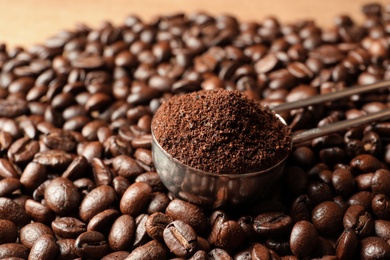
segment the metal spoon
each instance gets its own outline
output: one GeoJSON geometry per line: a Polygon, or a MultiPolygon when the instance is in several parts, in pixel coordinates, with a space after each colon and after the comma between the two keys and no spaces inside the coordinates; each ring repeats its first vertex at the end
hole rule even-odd
{"type": "MultiPolygon", "coordinates": [[[[271,192],[279,182],[288,156],[272,167],[262,171],[249,173],[235,174],[220,174],[209,172],[205,172],[186,165],[174,158],[160,146],[155,137],[152,130],[152,153],[154,165],[160,178],[169,191],[180,198],[201,206],[211,208],[216,208],[233,206],[263,198],[271,192]]],[[[388,108],[376,113],[370,114],[349,120],[345,120],[318,128],[311,129],[306,131],[292,135],[292,145],[296,145],[314,138],[376,121],[381,121],[390,119],[390,108],[388,108]]],[[[271,108],[277,113],[311,105],[319,104],[327,101],[331,101],[357,94],[364,93],[385,88],[390,86],[390,81],[384,81],[370,85],[353,87],[338,92],[334,92],[309,98],[305,100],[279,105],[271,108]]],[[[282,123],[286,124],[282,117],[278,116],[282,123]]]]}

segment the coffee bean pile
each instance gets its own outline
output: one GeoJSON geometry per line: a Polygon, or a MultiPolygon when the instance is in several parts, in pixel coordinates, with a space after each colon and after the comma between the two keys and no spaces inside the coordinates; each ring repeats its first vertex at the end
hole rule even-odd
{"type": "MultiPolygon", "coordinates": [[[[204,209],[173,197],[163,186],[154,168],[151,155],[151,119],[161,103],[174,95],[205,89],[219,89],[238,90],[266,105],[295,101],[316,95],[340,90],[356,84],[367,84],[390,78],[390,9],[376,4],[362,6],[365,22],[357,25],[348,15],[335,16],[333,28],[319,28],[313,21],[305,20],[290,24],[282,24],[272,16],[257,22],[242,22],[231,16],[213,16],[203,13],[161,16],[147,23],[131,15],[119,27],[105,21],[97,29],[79,24],[74,30],[62,31],[42,44],[26,49],[0,45],[0,258],[25,259],[308,259],[390,259],[390,123],[380,122],[317,138],[294,148],[287,162],[281,184],[268,198],[246,207],[216,210],[204,209]]],[[[388,107],[389,91],[383,90],[342,100],[282,113],[293,132],[375,112],[388,107]]]]}
{"type": "Polygon", "coordinates": [[[268,108],[246,97],[238,91],[228,91],[221,89],[195,92],[185,95],[177,95],[165,102],[156,113],[152,122],[152,130],[155,137],[163,149],[176,159],[184,164],[203,171],[222,174],[240,174],[258,172],[272,167],[287,157],[291,149],[291,134],[289,128],[268,108]]]}

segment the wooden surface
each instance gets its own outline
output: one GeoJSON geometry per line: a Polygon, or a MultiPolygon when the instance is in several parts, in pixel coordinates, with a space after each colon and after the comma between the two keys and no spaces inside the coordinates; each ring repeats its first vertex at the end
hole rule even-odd
{"type": "MultiPolygon", "coordinates": [[[[207,11],[212,14],[225,13],[232,14],[245,21],[254,20],[261,21],[266,15],[274,15],[284,22],[290,22],[305,18],[313,19],[322,26],[328,27],[332,25],[334,16],[338,14],[350,14],[356,22],[362,21],[361,6],[369,1],[361,0],[224,0],[105,0],[0,0],[0,41],[5,43],[9,46],[23,46],[27,47],[35,43],[40,43],[62,29],[72,29],[76,23],[82,22],[94,27],[98,26],[101,21],[108,20],[116,24],[122,23],[127,14],[136,14],[147,20],[158,14],[168,14],[179,11],[191,12],[196,11],[207,11]]],[[[390,1],[383,1],[377,0],[378,3],[390,4],[390,1]]]]}

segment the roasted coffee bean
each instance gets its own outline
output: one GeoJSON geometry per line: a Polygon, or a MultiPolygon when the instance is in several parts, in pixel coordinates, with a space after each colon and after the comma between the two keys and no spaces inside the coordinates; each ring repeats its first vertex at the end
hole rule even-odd
{"type": "Polygon", "coordinates": [[[163,241],[163,233],[168,224],[170,224],[173,220],[171,217],[166,214],[160,212],[156,212],[156,213],[151,214],[148,218],[145,224],[145,227],[146,231],[151,238],[159,241],[163,241]]]}
{"type": "Polygon", "coordinates": [[[344,212],[340,206],[336,203],[331,201],[327,201],[319,204],[313,209],[312,214],[312,222],[318,231],[323,234],[328,235],[336,234],[341,230],[344,212]]]}
{"type": "Polygon", "coordinates": [[[42,259],[46,260],[55,259],[58,253],[59,253],[59,249],[56,243],[56,241],[53,235],[49,234],[45,234],[38,238],[34,243],[31,249],[29,254],[28,259],[35,260],[42,259]]]}
{"type": "Polygon", "coordinates": [[[310,221],[311,219],[311,202],[307,195],[300,195],[292,202],[290,212],[291,217],[294,223],[299,221],[302,220],[310,221]]]}
{"type": "Polygon", "coordinates": [[[5,197],[1,197],[0,200],[0,219],[8,220],[13,222],[14,223],[19,227],[23,227],[24,226],[30,222],[30,218],[26,213],[24,209],[15,202],[10,199],[5,197]]]}
{"type": "Polygon", "coordinates": [[[120,201],[120,209],[123,214],[128,214],[134,217],[138,216],[146,207],[151,197],[152,192],[152,188],[146,183],[140,182],[136,182],[128,187],[122,197],[120,201]]]}
{"type": "Polygon", "coordinates": [[[104,163],[100,158],[93,158],[91,164],[95,182],[97,186],[102,185],[110,185],[112,182],[113,175],[109,167],[106,165],[104,163]]]}
{"type": "Polygon", "coordinates": [[[72,156],[68,153],[64,151],[60,150],[48,150],[46,151],[40,152],[35,155],[33,161],[41,164],[45,166],[50,167],[54,169],[66,169],[68,166],[72,161],[72,156]]]}
{"type": "Polygon", "coordinates": [[[89,192],[81,202],[79,210],[79,214],[81,219],[86,222],[90,220],[97,214],[108,208],[116,199],[115,190],[110,186],[102,185],[95,188],[89,192]]]}
{"type": "Polygon", "coordinates": [[[31,199],[27,199],[25,203],[25,210],[27,214],[33,221],[43,223],[47,225],[51,223],[55,218],[55,213],[46,206],[48,205],[44,205],[36,201],[31,199]]]}
{"type": "Polygon", "coordinates": [[[154,192],[153,194],[152,192],[151,198],[149,204],[146,209],[146,211],[148,214],[152,214],[156,212],[165,212],[165,211],[167,207],[170,202],[170,200],[166,194],[161,192],[154,192]]]}
{"type": "Polygon", "coordinates": [[[143,168],[138,164],[136,160],[129,156],[125,155],[119,155],[114,158],[114,159],[112,163],[113,168],[116,173],[121,176],[127,178],[135,178],[144,172],[143,168]]]}
{"type": "Polygon", "coordinates": [[[353,230],[347,229],[343,231],[343,232],[339,237],[336,244],[336,256],[340,259],[354,259],[358,245],[358,240],[356,234],[353,230]]]}
{"type": "Polygon", "coordinates": [[[385,195],[390,196],[390,186],[389,188],[390,182],[390,171],[389,171],[385,169],[378,169],[380,170],[376,170],[371,180],[371,187],[372,191],[374,194],[378,194],[380,193],[385,195]]]}
{"type": "Polygon", "coordinates": [[[229,252],[233,252],[242,245],[245,241],[245,233],[241,226],[235,221],[231,220],[222,223],[218,223],[218,222],[214,224],[208,240],[217,247],[221,248],[229,252]]]}
{"type": "Polygon", "coordinates": [[[176,256],[183,257],[188,256],[194,254],[197,248],[197,236],[195,232],[191,226],[179,220],[175,220],[167,225],[163,231],[163,238],[165,243],[172,253],[173,252],[176,256]]]}
{"type": "Polygon", "coordinates": [[[104,256],[109,252],[109,246],[104,235],[96,231],[88,231],[79,235],[75,241],[75,251],[78,256],[91,259],[100,259],[104,256]]]}
{"type": "Polygon", "coordinates": [[[6,197],[10,195],[21,187],[21,183],[20,183],[19,179],[13,178],[5,178],[1,180],[0,181],[0,197],[6,197]]]}
{"type": "Polygon", "coordinates": [[[355,184],[353,176],[350,170],[344,169],[337,169],[333,172],[332,179],[332,183],[336,193],[344,197],[351,195],[353,193],[355,184]]]}
{"type": "Polygon", "coordinates": [[[71,238],[75,239],[82,233],[86,231],[87,231],[86,224],[76,218],[70,217],[63,217],[55,220],[51,223],[51,227],[55,235],[61,238],[71,238]]]}
{"type": "Polygon", "coordinates": [[[220,248],[213,248],[208,254],[209,260],[216,260],[218,259],[231,260],[233,259],[226,251],[220,248]]]}
{"type": "Polygon", "coordinates": [[[16,178],[19,176],[17,171],[13,165],[10,161],[4,158],[0,158],[0,176],[3,178],[16,178]]]}
{"type": "Polygon", "coordinates": [[[123,215],[119,217],[118,217],[112,225],[111,229],[108,236],[108,242],[110,246],[111,249],[116,251],[119,250],[125,250],[126,248],[130,248],[133,243],[135,232],[136,227],[134,218],[132,216],[128,215],[123,215]]]}
{"type": "Polygon", "coordinates": [[[207,220],[205,215],[201,208],[190,203],[177,199],[173,199],[168,205],[166,209],[166,213],[175,220],[180,220],[188,224],[195,230],[196,230],[199,235],[202,235],[206,231],[207,227],[207,220]]]}
{"type": "Polygon", "coordinates": [[[20,181],[23,186],[27,191],[31,192],[35,190],[41,184],[46,180],[47,176],[47,171],[45,166],[39,163],[35,162],[30,162],[25,168],[21,176],[20,177],[20,181]]]}
{"type": "Polygon", "coordinates": [[[381,219],[385,219],[389,220],[390,218],[390,201],[388,197],[384,194],[378,194],[376,195],[375,195],[371,203],[371,206],[372,210],[377,217],[381,219]]]}
{"type": "Polygon", "coordinates": [[[146,222],[149,216],[148,214],[141,214],[135,219],[136,227],[134,238],[133,248],[135,248],[146,243],[150,238],[147,233],[146,230],[146,222]]]}
{"type": "Polygon", "coordinates": [[[48,234],[54,236],[54,234],[52,230],[47,226],[41,223],[35,222],[33,223],[27,224],[27,225],[20,229],[19,240],[20,238],[20,243],[30,249],[31,249],[35,241],[42,236],[46,234],[48,234]]]}
{"type": "Polygon", "coordinates": [[[308,185],[307,195],[310,199],[312,206],[315,206],[322,202],[332,200],[333,196],[333,193],[329,185],[326,183],[318,181],[313,181],[308,185]]]}
{"type": "Polygon", "coordinates": [[[16,224],[9,220],[1,219],[0,222],[0,244],[13,243],[15,243],[18,236],[18,229],[16,225],[16,224]]]}
{"type": "Polygon", "coordinates": [[[317,231],[314,226],[314,225],[307,221],[299,221],[293,226],[290,237],[290,244],[291,250],[295,256],[296,256],[300,259],[310,256],[316,248],[318,243],[318,235],[317,231]]]}
{"type": "Polygon", "coordinates": [[[127,251],[115,251],[117,252],[113,252],[103,257],[102,260],[124,260],[130,253],[127,251]]]}
{"type": "Polygon", "coordinates": [[[371,203],[374,196],[371,192],[367,191],[363,191],[356,193],[349,198],[348,200],[348,204],[351,205],[355,205],[357,204],[362,206],[367,209],[368,209],[371,207],[371,203]]]}
{"type": "Polygon", "coordinates": [[[166,251],[162,244],[157,241],[153,240],[133,250],[125,259],[126,260],[142,260],[140,259],[149,260],[159,259],[163,260],[166,259],[166,251]]]}
{"type": "Polygon", "coordinates": [[[59,130],[60,131],[55,131],[48,134],[44,136],[43,141],[43,142],[48,148],[62,150],[68,152],[74,151],[76,147],[76,142],[75,138],[71,132],[59,130]]]}
{"type": "Polygon", "coordinates": [[[371,216],[371,215],[363,206],[359,205],[351,205],[347,210],[344,215],[343,220],[343,225],[345,229],[350,229],[355,231],[358,237],[364,238],[365,237],[369,236],[372,232],[374,228],[374,221],[371,216]]]}
{"type": "Polygon", "coordinates": [[[148,184],[152,187],[153,191],[165,191],[166,189],[164,185],[158,175],[157,172],[147,172],[140,174],[135,180],[135,182],[144,182],[148,184]]]}
{"type": "Polygon", "coordinates": [[[62,177],[65,178],[72,180],[75,180],[82,176],[87,170],[88,168],[88,162],[86,158],[84,156],[80,155],[76,157],[75,157],[72,162],[68,165],[67,169],[62,173],[62,177]]]}
{"type": "Polygon", "coordinates": [[[350,165],[355,169],[363,173],[372,172],[373,172],[381,168],[381,164],[378,159],[373,156],[369,154],[362,154],[355,157],[350,161],[350,165]]]}
{"type": "Polygon", "coordinates": [[[378,237],[368,237],[360,241],[360,254],[362,259],[386,259],[390,258],[390,245],[384,240],[378,237]]]}
{"type": "Polygon", "coordinates": [[[253,221],[253,225],[255,232],[261,236],[264,236],[268,238],[276,238],[281,237],[289,233],[293,225],[292,218],[288,215],[282,212],[271,212],[267,213],[263,213],[257,216],[253,221]]]}
{"type": "Polygon", "coordinates": [[[39,151],[39,144],[37,141],[29,139],[28,137],[24,137],[17,140],[9,147],[8,152],[8,156],[9,160],[13,162],[19,164],[17,163],[24,164],[30,162],[39,151]]]}
{"type": "Polygon", "coordinates": [[[45,190],[44,197],[46,202],[49,209],[60,215],[64,215],[76,209],[80,204],[80,196],[79,192],[74,184],[69,180],[65,178],[54,178],[50,183],[45,190]]]}
{"type": "Polygon", "coordinates": [[[97,214],[88,222],[87,229],[89,231],[97,231],[103,234],[104,234],[108,233],[110,228],[115,220],[120,216],[120,214],[117,210],[113,209],[107,209],[97,214]]]}
{"type": "Polygon", "coordinates": [[[29,254],[29,248],[28,248],[23,245],[16,243],[5,243],[0,245],[0,258],[3,259],[14,259],[12,258],[21,259],[27,259],[29,254]]]}
{"type": "Polygon", "coordinates": [[[375,235],[387,241],[390,239],[390,221],[378,219],[379,220],[375,220],[374,227],[375,235]]]}

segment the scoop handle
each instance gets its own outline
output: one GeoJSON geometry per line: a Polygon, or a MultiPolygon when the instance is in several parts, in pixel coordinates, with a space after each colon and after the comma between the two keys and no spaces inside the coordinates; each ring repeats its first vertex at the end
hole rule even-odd
{"type": "Polygon", "coordinates": [[[378,112],[369,114],[355,118],[341,121],[320,127],[293,134],[292,139],[294,145],[322,136],[341,131],[350,129],[351,128],[370,123],[377,121],[382,121],[390,119],[390,108],[387,108],[378,112]]]}

